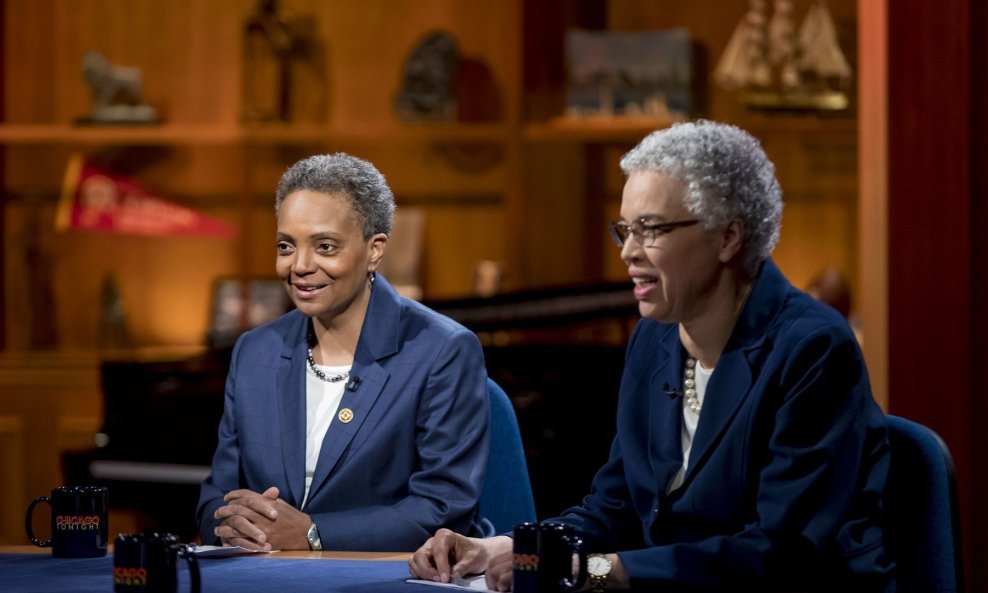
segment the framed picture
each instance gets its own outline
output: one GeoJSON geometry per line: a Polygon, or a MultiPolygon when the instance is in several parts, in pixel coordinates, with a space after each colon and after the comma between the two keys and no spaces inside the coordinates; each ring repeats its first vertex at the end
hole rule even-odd
{"type": "Polygon", "coordinates": [[[663,119],[684,119],[689,117],[693,108],[693,54],[691,36],[686,28],[650,31],[628,32],[571,30],[566,35],[566,55],[568,86],[566,99],[567,115],[580,117],[609,116],[653,117],[663,119]]]}
{"type": "Polygon", "coordinates": [[[231,345],[242,332],[275,319],[292,309],[293,305],[285,289],[282,281],[274,278],[250,278],[220,277],[213,282],[212,301],[207,340],[210,346],[219,347],[231,345]]]}

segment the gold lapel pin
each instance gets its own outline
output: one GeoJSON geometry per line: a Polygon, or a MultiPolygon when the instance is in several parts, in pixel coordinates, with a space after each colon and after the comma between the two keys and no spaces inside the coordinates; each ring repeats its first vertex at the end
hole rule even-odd
{"type": "Polygon", "coordinates": [[[338,418],[341,423],[349,423],[353,418],[353,413],[351,409],[347,408],[342,408],[338,414],[338,418]]]}

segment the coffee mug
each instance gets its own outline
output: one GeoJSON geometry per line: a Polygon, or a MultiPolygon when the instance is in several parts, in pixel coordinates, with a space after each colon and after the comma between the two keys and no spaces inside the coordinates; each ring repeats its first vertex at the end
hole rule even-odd
{"type": "Polygon", "coordinates": [[[178,593],[178,577],[179,559],[184,559],[189,566],[191,593],[200,593],[201,588],[199,567],[195,556],[185,544],[179,543],[176,535],[168,534],[146,533],[144,534],[120,534],[116,536],[114,546],[113,579],[115,593],[178,593]]]}
{"type": "Polygon", "coordinates": [[[513,533],[513,550],[512,565],[513,591],[523,593],[532,593],[538,591],[539,585],[538,571],[539,565],[539,548],[538,544],[539,532],[539,524],[527,522],[515,526],[513,533]]]}
{"type": "Polygon", "coordinates": [[[582,587],[586,579],[586,556],[582,550],[582,540],[575,535],[571,527],[559,523],[544,522],[540,524],[524,523],[516,526],[513,532],[513,590],[517,593],[570,593],[582,587]]]}
{"type": "Polygon", "coordinates": [[[28,507],[25,520],[26,534],[31,543],[40,547],[52,547],[52,556],[77,558],[100,557],[106,555],[108,539],[108,495],[106,486],[60,486],[52,489],[50,496],[42,496],[34,499],[28,507]],[[47,503],[51,508],[51,538],[47,540],[39,540],[33,532],[32,519],[34,508],[40,503],[47,503]]]}

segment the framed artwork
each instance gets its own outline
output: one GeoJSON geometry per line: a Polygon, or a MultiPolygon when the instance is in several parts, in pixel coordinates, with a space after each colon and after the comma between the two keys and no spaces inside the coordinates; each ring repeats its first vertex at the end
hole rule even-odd
{"type": "Polygon", "coordinates": [[[216,347],[231,345],[242,332],[275,319],[292,309],[293,305],[281,281],[274,278],[251,278],[219,277],[213,284],[211,309],[207,340],[210,345],[216,347]]]}
{"type": "Polygon", "coordinates": [[[692,42],[688,29],[668,29],[651,31],[627,32],[571,30],[566,35],[566,56],[568,83],[566,99],[567,115],[587,117],[600,116],[630,116],[669,119],[686,119],[692,112],[693,63],[692,42]]]}

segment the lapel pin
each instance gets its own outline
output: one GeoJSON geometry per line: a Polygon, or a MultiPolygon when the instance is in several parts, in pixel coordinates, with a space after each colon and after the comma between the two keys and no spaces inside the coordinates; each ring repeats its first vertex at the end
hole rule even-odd
{"type": "Polygon", "coordinates": [[[345,424],[350,422],[353,418],[353,413],[351,409],[347,408],[344,408],[338,412],[338,418],[340,422],[345,424]]]}

